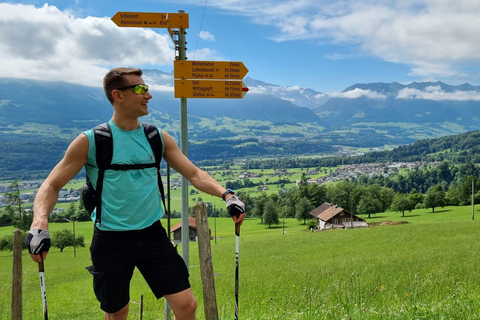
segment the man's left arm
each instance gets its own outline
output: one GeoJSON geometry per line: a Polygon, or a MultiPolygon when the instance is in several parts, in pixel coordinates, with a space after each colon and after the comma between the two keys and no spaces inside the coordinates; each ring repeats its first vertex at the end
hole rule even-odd
{"type": "MultiPolygon", "coordinates": [[[[220,197],[225,193],[226,189],[205,171],[197,167],[181,152],[173,138],[169,134],[162,130],[162,135],[165,147],[164,158],[169,165],[192,183],[193,186],[199,190],[208,194],[220,197]]],[[[227,203],[227,209],[235,222],[242,224],[245,217],[245,205],[233,194],[227,193],[224,198],[227,203]],[[233,207],[229,208],[233,203],[233,207]]]]}

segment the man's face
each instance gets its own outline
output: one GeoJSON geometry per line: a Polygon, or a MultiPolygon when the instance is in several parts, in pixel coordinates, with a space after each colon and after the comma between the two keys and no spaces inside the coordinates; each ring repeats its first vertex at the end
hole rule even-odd
{"type": "MultiPolygon", "coordinates": [[[[152,96],[150,92],[146,91],[142,94],[142,90],[138,90],[135,93],[136,88],[132,87],[119,90],[122,97],[122,110],[125,114],[129,116],[136,117],[144,116],[149,114],[148,107],[148,103],[152,96]]],[[[141,76],[131,74],[125,76],[125,87],[137,85],[146,85],[141,76]]]]}

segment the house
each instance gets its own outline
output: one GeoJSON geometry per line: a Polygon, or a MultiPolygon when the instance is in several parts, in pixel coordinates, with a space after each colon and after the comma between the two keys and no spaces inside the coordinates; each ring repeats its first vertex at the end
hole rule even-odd
{"type": "Polygon", "coordinates": [[[326,202],[321,205],[310,212],[310,215],[317,219],[318,223],[318,230],[321,230],[335,228],[348,228],[367,227],[368,225],[365,220],[357,216],[350,213],[344,209],[335,205],[326,202]]]}
{"type": "MultiPolygon", "coordinates": [[[[195,218],[191,217],[188,218],[189,230],[189,237],[190,241],[196,241],[197,237],[197,228],[195,218]]],[[[169,230],[174,234],[174,240],[173,238],[174,243],[180,243],[181,241],[181,230],[182,224],[180,221],[169,230]]],[[[210,232],[210,228],[209,226],[209,230],[210,232]]]]}

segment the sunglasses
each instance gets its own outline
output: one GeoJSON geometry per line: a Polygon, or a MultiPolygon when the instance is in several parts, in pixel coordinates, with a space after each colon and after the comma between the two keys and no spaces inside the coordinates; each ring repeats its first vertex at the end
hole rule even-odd
{"type": "Polygon", "coordinates": [[[131,85],[123,87],[117,88],[115,89],[117,90],[121,90],[133,88],[134,93],[136,94],[143,95],[148,91],[148,85],[141,84],[137,84],[135,85],[131,85]]]}

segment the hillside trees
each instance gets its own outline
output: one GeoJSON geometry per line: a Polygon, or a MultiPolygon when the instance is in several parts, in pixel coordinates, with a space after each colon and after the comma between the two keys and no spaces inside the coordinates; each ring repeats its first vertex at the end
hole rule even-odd
{"type": "Polygon", "coordinates": [[[266,225],[267,223],[270,229],[272,224],[279,224],[279,218],[277,210],[277,207],[274,200],[270,198],[266,202],[264,206],[263,220],[266,225]]]}
{"type": "Polygon", "coordinates": [[[302,197],[295,206],[295,218],[299,221],[303,220],[303,224],[306,224],[306,220],[310,218],[311,218],[310,212],[315,208],[307,197],[302,197]]]}
{"type": "Polygon", "coordinates": [[[61,253],[67,247],[71,246],[80,247],[85,247],[84,236],[82,235],[78,236],[74,236],[73,232],[71,230],[67,229],[63,229],[59,231],[53,232],[52,237],[52,247],[59,248],[61,253]]]}
{"type": "Polygon", "coordinates": [[[392,209],[398,212],[402,212],[402,217],[406,216],[405,215],[405,211],[409,211],[414,210],[415,206],[410,200],[408,196],[403,194],[397,193],[394,198],[393,202],[392,203],[392,209]]]}
{"type": "Polygon", "coordinates": [[[2,223],[12,223],[15,227],[24,231],[28,231],[32,221],[32,214],[28,214],[23,206],[23,202],[21,198],[19,184],[16,179],[9,187],[10,191],[5,194],[7,206],[4,208],[5,214],[2,215],[1,219],[2,223]]]}
{"type": "Polygon", "coordinates": [[[370,194],[366,194],[366,195],[362,197],[357,207],[357,209],[358,213],[363,214],[368,214],[368,218],[370,218],[371,214],[375,214],[381,212],[382,212],[382,206],[381,202],[370,194]]]}
{"type": "Polygon", "coordinates": [[[438,207],[444,207],[445,205],[445,193],[443,187],[439,184],[430,188],[425,196],[424,200],[424,204],[426,208],[432,208],[432,212],[435,212],[435,208],[438,207]]]}

